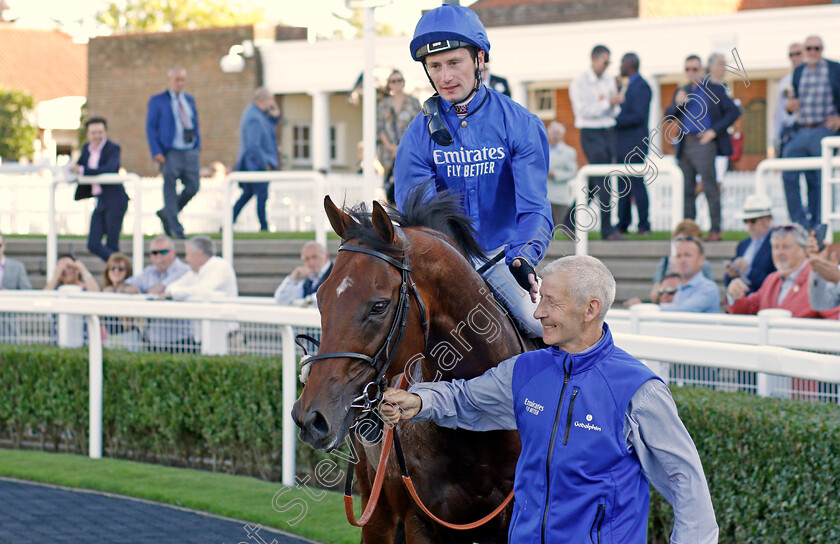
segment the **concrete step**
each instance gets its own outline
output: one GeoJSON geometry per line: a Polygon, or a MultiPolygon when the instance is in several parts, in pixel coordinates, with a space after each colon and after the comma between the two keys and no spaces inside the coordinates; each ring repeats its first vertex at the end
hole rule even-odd
{"type": "MultiPolygon", "coordinates": [[[[239,282],[240,294],[248,296],[271,296],[283,278],[299,265],[299,255],[305,240],[270,240],[236,240],[234,250],[234,266],[239,282]]],[[[650,291],[652,278],[660,258],[670,251],[669,241],[628,241],[617,242],[591,241],[589,245],[590,253],[602,260],[615,276],[617,283],[617,300],[622,301],[632,297],[647,299],[650,291]]],[[[34,289],[41,289],[46,282],[46,239],[7,238],[6,255],[24,262],[34,289]]],[[[59,243],[59,254],[73,251],[83,262],[101,284],[104,262],[87,252],[84,239],[61,239],[59,243]]],[[[735,242],[720,242],[704,245],[716,280],[722,278],[724,260],[731,258],[735,251],[735,242]]],[[[574,245],[568,241],[552,241],[542,265],[562,256],[574,254],[574,245]]],[[[332,240],[328,244],[331,257],[335,257],[340,242],[332,240]]],[[[121,240],[121,248],[128,256],[131,252],[130,240],[121,240]]],[[[183,257],[183,242],[178,242],[176,246],[179,254],[183,257]]],[[[150,240],[145,240],[145,248],[147,252],[150,240]]],[[[217,251],[222,246],[217,239],[217,251]]]]}

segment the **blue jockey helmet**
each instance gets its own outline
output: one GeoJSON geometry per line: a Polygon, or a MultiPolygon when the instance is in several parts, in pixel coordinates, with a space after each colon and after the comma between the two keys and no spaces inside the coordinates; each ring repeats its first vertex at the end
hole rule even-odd
{"type": "Polygon", "coordinates": [[[422,62],[427,55],[438,53],[464,47],[474,46],[479,50],[485,51],[485,60],[489,60],[490,44],[484,27],[474,10],[460,6],[445,4],[440,7],[429,11],[422,15],[416,26],[413,38],[410,43],[410,52],[414,60],[422,62]]]}

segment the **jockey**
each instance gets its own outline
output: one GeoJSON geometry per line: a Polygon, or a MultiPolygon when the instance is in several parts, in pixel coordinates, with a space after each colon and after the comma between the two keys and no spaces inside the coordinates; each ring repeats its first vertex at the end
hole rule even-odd
{"type": "Polygon", "coordinates": [[[543,123],[526,109],[502,94],[483,86],[480,75],[489,56],[490,45],[484,27],[474,12],[468,8],[447,4],[423,14],[418,23],[410,47],[412,58],[422,63],[436,94],[428,99],[401,139],[395,162],[396,205],[401,209],[412,188],[429,180],[431,191],[451,190],[460,195],[464,213],[472,219],[482,246],[491,257],[504,250],[504,263],[498,262],[484,274],[496,294],[531,335],[538,338],[542,332],[538,321],[533,318],[539,288],[534,268],[544,256],[553,228],[551,209],[547,197],[548,141],[543,123]]]}

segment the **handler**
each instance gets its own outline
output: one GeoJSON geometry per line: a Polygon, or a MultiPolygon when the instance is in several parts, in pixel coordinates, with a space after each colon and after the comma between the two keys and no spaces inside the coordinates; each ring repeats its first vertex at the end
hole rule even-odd
{"type": "Polygon", "coordinates": [[[643,364],[616,346],[604,318],[615,297],[615,280],[605,265],[591,256],[566,256],[545,267],[535,318],[541,321],[544,341],[552,347],[511,358],[473,379],[417,384],[408,391],[389,389],[380,410],[384,420],[392,424],[400,420],[431,421],[444,427],[481,431],[519,429],[522,445],[514,482],[515,503],[509,534],[509,543],[594,542],[645,544],[650,482],[674,508],[675,520],[671,543],[709,544],[718,542],[718,531],[708,487],[696,447],[679,417],[668,387],[643,364]]]}
{"type": "Polygon", "coordinates": [[[397,206],[402,209],[413,188],[432,179],[431,191],[450,190],[460,195],[464,213],[473,220],[482,248],[492,256],[504,249],[505,259],[488,270],[485,276],[496,294],[531,335],[538,338],[540,331],[539,323],[532,319],[538,288],[535,268],[543,257],[553,229],[551,209],[547,196],[548,142],[544,125],[536,116],[506,96],[483,85],[480,74],[489,58],[490,45],[484,27],[476,14],[469,8],[447,4],[423,14],[418,23],[410,46],[411,58],[420,62],[437,94],[425,102],[423,110],[411,123],[400,141],[395,163],[395,189],[397,206]]]}

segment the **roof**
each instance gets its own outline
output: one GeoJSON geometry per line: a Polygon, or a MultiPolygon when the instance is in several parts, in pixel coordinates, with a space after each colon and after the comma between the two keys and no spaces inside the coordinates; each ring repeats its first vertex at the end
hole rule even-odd
{"type": "Polygon", "coordinates": [[[0,86],[28,91],[34,96],[36,103],[67,96],[87,96],[87,45],[73,43],[72,37],[56,29],[50,30],[18,27],[12,23],[0,22],[0,86]]]}

